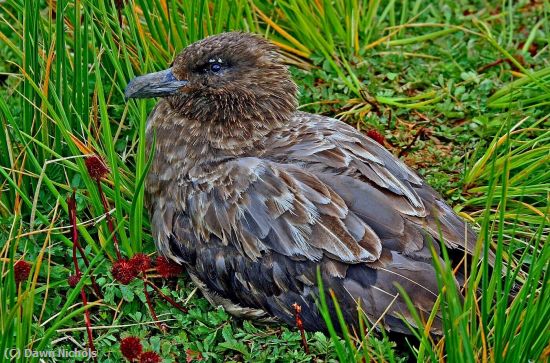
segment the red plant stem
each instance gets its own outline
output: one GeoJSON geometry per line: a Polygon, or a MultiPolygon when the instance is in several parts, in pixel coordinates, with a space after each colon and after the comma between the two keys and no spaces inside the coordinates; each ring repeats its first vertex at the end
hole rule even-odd
{"type": "MultiPolygon", "coordinates": [[[[81,272],[79,268],[77,259],[76,254],[77,248],[79,247],[77,226],[76,221],[76,205],[75,190],[73,190],[73,195],[68,201],[68,205],[69,217],[71,222],[72,234],[73,247],[72,252],[72,257],[76,275],[81,277],[81,272]]],[[[85,309],[85,315],[84,315],[88,339],[88,343],[89,347],[92,351],[96,351],[93,341],[93,337],[91,327],[91,323],[89,309],[85,309]]],[[[87,305],[87,299],[85,291],[83,286],[80,291],[83,304],[85,308],[87,305]]]]}
{"type": "Polygon", "coordinates": [[[117,257],[118,260],[123,259],[122,258],[119,247],[118,241],[114,232],[114,227],[111,216],[110,215],[109,209],[108,202],[103,192],[101,184],[101,180],[98,178],[96,181],[98,189],[101,199],[108,224],[109,230],[112,236],[114,246],[116,251],[117,257]]]}
{"type": "Polygon", "coordinates": [[[189,312],[188,311],[187,309],[179,304],[170,297],[166,295],[155,285],[149,281],[144,278],[143,280],[145,284],[149,285],[151,287],[164,299],[176,308],[185,313],[189,312]]]}
{"type": "Polygon", "coordinates": [[[294,309],[296,326],[297,326],[300,332],[302,341],[302,345],[307,355],[308,353],[309,355],[309,349],[305,334],[305,332],[303,326],[303,322],[300,315],[301,310],[301,306],[299,304],[295,303],[291,305],[293,309],[294,309]]]}
{"type": "Polygon", "coordinates": [[[67,202],[68,206],[69,220],[70,218],[72,237],[73,247],[72,252],[73,250],[72,257],[74,266],[76,274],[80,274],[78,263],[76,257],[76,251],[78,244],[79,246],[78,239],[78,233],[76,225],[77,225],[76,220],[76,207],[75,194],[75,190],[73,190],[72,198],[70,196],[67,202]]]}
{"type": "MultiPolygon", "coordinates": [[[[92,282],[92,287],[97,298],[102,299],[103,299],[103,296],[98,285],[94,276],[90,274],[91,284],[92,282]]],[[[89,263],[86,257],[85,256],[83,248],[78,244],[77,247],[79,250],[80,254],[83,259],[86,266],[89,267],[89,263]]]]}
{"type": "MultiPolygon", "coordinates": [[[[85,320],[86,328],[88,339],[88,344],[91,351],[96,351],[93,341],[93,337],[92,333],[90,315],[89,309],[85,309],[85,320]]],[[[83,306],[87,306],[87,300],[84,288],[82,288],[81,291],[81,297],[83,302],[83,306]]]]}
{"type": "MultiPolygon", "coordinates": [[[[86,266],[89,267],[89,262],[85,255],[84,250],[78,241],[78,234],[76,218],[76,205],[75,190],[73,191],[72,197],[69,198],[68,203],[68,207],[69,217],[71,224],[73,246],[72,257],[76,275],[80,276],[81,272],[79,268],[76,256],[76,249],[78,249],[83,260],[86,266]]],[[[102,299],[102,295],[99,288],[94,276],[90,275],[93,290],[95,294],[98,298],[102,299]]]]}
{"type": "Polygon", "coordinates": [[[152,316],[155,322],[160,329],[164,332],[166,331],[166,325],[160,323],[158,318],[155,312],[153,305],[151,301],[150,296],[147,290],[147,285],[145,278],[143,279],[144,285],[143,283],[144,288],[144,292],[146,299],[146,301],[152,316]]]}

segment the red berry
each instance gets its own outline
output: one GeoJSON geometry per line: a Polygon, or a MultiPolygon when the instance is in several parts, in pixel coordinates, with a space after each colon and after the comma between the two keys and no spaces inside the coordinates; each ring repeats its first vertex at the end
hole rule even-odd
{"type": "Polygon", "coordinates": [[[114,263],[112,267],[111,272],[114,278],[122,284],[127,285],[137,276],[138,272],[128,260],[124,259],[120,259],[114,263]]]}
{"type": "Polygon", "coordinates": [[[139,358],[142,353],[143,348],[141,344],[140,339],[137,337],[130,336],[125,338],[121,340],[120,345],[120,350],[123,356],[130,361],[139,358]]]}
{"type": "Polygon", "coordinates": [[[150,257],[145,254],[141,253],[139,253],[135,255],[129,260],[129,262],[133,267],[136,271],[145,273],[151,266],[151,261],[150,257]]]}
{"type": "Polygon", "coordinates": [[[180,275],[183,271],[183,267],[175,262],[169,260],[162,256],[158,256],[156,259],[156,268],[158,273],[164,278],[175,277],[180,275]]]}
{"type": "Polygon", "coordinates": [[[160,363],[161,361],[161,359],[159,355],[155,352],[151,351],[147,351],[147,352],[142,353],[140,357],[139,358],[139,362],[142,363],[160,363]]]}
{"type": "Polygon", "coordinates": [[[85,158],[85,163],[89,174],[92,179],[98,180],[102,178],[109,173],[109,170],[102,159],[97,155],[92,155],[85,158]]]}
{"type": "Polygon", "coordinates": [[[372,129],[367,132],[367,136],[371,138],[377,142],[382,145],[384,145],[385,139],[385,137],[377,131],[373,129],[372,129]]]}
{"type": "Polygon", "coordinates": [[[27,280],[29,276],[31,268],[31,264],[23,260],[18,260],[14,265],[14,274],[15,280],[17,283],[22,282],[27,280]]]}

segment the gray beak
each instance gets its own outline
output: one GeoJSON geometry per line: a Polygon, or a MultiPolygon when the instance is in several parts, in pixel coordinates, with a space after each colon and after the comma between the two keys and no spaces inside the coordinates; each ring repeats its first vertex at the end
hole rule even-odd
{"type": "Polygon", "coordinates": [[[172,71],[172,67],[163,71],[152,73],[137,77],[130,81],[125,90],[125,96],[126,100],[133,98],[143,98],[162,97],[172,95],[181,88],[187,85],[189,81],[176,79],[172,71]]]}

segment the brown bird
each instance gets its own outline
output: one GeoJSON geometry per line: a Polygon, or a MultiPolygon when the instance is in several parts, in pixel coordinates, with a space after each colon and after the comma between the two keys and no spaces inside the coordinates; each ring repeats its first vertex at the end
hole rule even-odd
{"type": "MultiPolygon", "coordinates": [[[[126,98],[162,97],[150,115],[147,124],[147,140],[150,150],[154,142],[154,156],[146,182],[146,195],[154,239],[161,254],[185,266],[191,278],[212,304],[223,306],[229,313],[241,317],[294,323],[292,303],[301,305],[301,316],[305,330],[327,330],[315,303],[319,293],[315,271],[319,268],[325,288],[334,290],[348,324],[357,323],[357,302],[361,305],[371,323],[380,322],[387,330],[410,333],[401,317],[416,326],[395,285],[401,285],[421,312],[430,313],[439,291],[429,243],[439,252],[438,241],[453,249],[472,254],[477,237],[431,187],[382,146],[348,125],[335,119],[297,111],[296,87],[275,46],[258,36],[246,33],[224,33],[198,41],[182,51],[168,70],[137,77],[127,85],[126,98]]],[[[431,331],[441,332],[441,321],[436,318],[431,331]]]]}

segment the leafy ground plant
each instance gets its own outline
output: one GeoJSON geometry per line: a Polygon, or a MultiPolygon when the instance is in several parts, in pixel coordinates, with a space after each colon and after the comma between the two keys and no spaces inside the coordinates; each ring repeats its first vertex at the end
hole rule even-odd
{"type": "MultiPolygon", "coordinates": [[[[550,6],[547,2],[455,1],[303,0],[265,1],[194,0],[36,1],[9,0],[0,2],[0,336],[0,353],[12,349],[83,351],[90,347],[90,331],[98,361],[110,362],[154,356],[165,361],[405,361],[499,361],[548,360],[549,330],[548,281],[549,117],[549,72],[550,6]],[[307,352],[300,331],[292,327],[266,326],[232,319],[224,310],[212,308],[185,277],[161,279],[171,268],[153,265],[139,278],[124,279],[113,266],[136,256],[154,256],[154,247],[144,206],[143,180],[149,164],[144,142],[146,117],[155,102],[124,102],[122,89],[133,76],[165,68],[181,48],[207,35],[229,30],[245,30],[262,34],[279,45],[300,88],[301,109],[337,117],[372,136],[424,176],[478,232],[481,243],[492,245],[498,263],[494,269],[474,258],[467,283],[458,290],[448,287],[452,269],[438,265],[441,293],[439,304],[446,333],[438,340],[416,329],[416,340],[396,342],[357,312],[364,329],[359,336],[305,333],[307,352]],[[110,171],[99,179],[89,173],[90,157],[98,157],[110,171]],[[82,251],[73,255],[75,231],[82,251]]],[[[30,358],[1,356],[0,360],[26,361],[30,358]]],[[[64,360],[86,360],[90,357],[71,357],[64,360]]],[[[328,290],[325,303],[333,300],[328,290]]]]}

